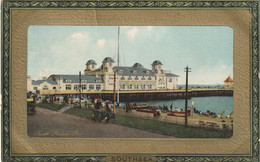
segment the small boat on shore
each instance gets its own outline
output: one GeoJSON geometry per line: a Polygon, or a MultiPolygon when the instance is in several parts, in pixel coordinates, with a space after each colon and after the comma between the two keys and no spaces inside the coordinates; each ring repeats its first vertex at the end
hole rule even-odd
{"type": "Polygon", "coordinates": [[[145,108],[136,109],[136,112],[147,113],[152,113],[153,115],[153,117],[157,118],[161,115],[160,111],[156,108],[152,106],[149,105],[145,108]]]}
{"type": "MultiPolygon", "coordinates": [[[[169,116],[183,117],[185,117],[185,112],[172,111],[168,111],[167,114],[169,116]]],[[[190,114],[189,110],[187,113],[187,116],[191,115],[190,114]]]]}
{"type": "Polygon", "coordinates": [[[149,105],[138,105],[134,106],[134,109],[147,109],[151,106],[149,105]]]}
{"type": "Polygon", "coordinates": [[[139,112],[152,113],[154,113],[156,111],[152,109],[138,109],[135,111],[139,112]]]}

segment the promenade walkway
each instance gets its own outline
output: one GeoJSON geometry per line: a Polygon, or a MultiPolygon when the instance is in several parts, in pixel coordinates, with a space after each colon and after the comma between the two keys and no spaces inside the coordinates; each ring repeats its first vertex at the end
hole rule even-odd
{"type": "MultiPolygon", "coordinates": [[[[153,117],[153,113],[138,112],[134,110],[127,112],[125,110],[121,109],[117,109],[116,112],[116,114],[132,116],[133,117],[143,118],[147,119],[156,120],[164,122],[172,123],[176,124],[185,125],[185,119],[184,117],[168,116],[167,113],[161,113],[161,115],[157,118],[153,117]]],[[[188,126],[202,127],[207,128],[219,129],[223,129],[223,126],[226,125],[228,126],[228,129],[232,129],[232,124],[228,123],[224,123],[211,120],[210,118],[205,120],[206,119],[200,119],[196,117],[188,117],[188,126]]]]}

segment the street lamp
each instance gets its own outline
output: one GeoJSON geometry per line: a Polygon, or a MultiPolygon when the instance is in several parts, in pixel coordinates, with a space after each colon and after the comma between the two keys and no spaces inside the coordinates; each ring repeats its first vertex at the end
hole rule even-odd
{"type": "Polygon", "coordinates": [[[192,108],[191,107],[192,118],[193,116],[194,111],[193,104],[194,106],[194,101],[191,102],[192,108]]]}
{"type": "Polygon", "coordinates": [[[185,126],[187,126],[187,111],[188,103],[187,105],[188,101],[188,72],[191,72],[191,67],[190,69],[187,65],[185,69],[184,67],[184,72],[186,72],[186,86],[185,101],[185,126]]]}
{"type": "Polygon", "coordinates": [[[116,70],[113,70],[114,74],[114,81],[113,94],[113,100],[114,98],[113,105],[113,114],[115,114],[115,110],[116,96],[116,92],[115,91],[116,87],[115,83],[116,85],[116,70]]]}
{"type": "Polygon", "coordinates": [[[81,80],[82,82],[81,77],[81,71],[79,71],[79,100],[80,104],[79,102],[79,108],[81,108],[81,80]]]}

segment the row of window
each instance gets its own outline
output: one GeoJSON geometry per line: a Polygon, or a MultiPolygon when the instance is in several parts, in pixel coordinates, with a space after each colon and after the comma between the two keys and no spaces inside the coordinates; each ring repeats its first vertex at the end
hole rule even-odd
{"type": "MultiPolygon", "coordinates": [[[[66,83],[72,83],[72,81],[70,80],[63,79],[63,82],[66,83]]],[[[82,83],[87,83],[87,80],[81,80],[82,83]]],[[[102,82],[100,80],[96,80],[96,82],[102,82]]]]}
{"type": "MultiPolygon", "coordinates": [[[[168,79],[168,82],[173,82],[173,79],[168,79]]],[[[158,81],[162,81],[164,79],[160,78],[159,79],[158,81]]],[[[177,81],[178,81],[177,77],[176,80],[177,81]]]]}
{"type": "MultiPolygon", "coordinates": [[[[128,75],[127,80],[133,80],[133,78],[133,77],[129,76],[128,75]]],[[[134,77],[134,80],[139,80],[140,79],[137,75],[136,77],[134,77]]],[[[121,80],[126,80],[126,78],[124,75],[122,78],[121,76],[121,80]]],[[[115,79],[113,77],[109,77],[110,81],[111,80],[115,79]]],[[[173,82],[173,79],[169,79],[168,82],[173,82]]],[[[141,79],[141,80],[145,80],[146,78],[143,76],[141,79]]],[[[147,80],[152,80],[152,78],[150,77],[148,77],[147,80]]],[[[164,79],[160,78],[159,77],[159,81],[162,81],[164,79]]],[[[178,81],[178,78],[176,78],[176,81],[178,81]]]]}
{"type": "MultiPolygon", "coordinates": [[[[44,90],[49,90],[48,86],[46,85],[41,89],[44,90]]],[[[33,90],[37,91],[38,89],[38,87],[33,87],[33,90]]],[[[54,90],[57,88],[55,87],[51,88],[54,90]]]]}
{"type": "MultiPolygon", "coordinates": [[[[173,82],[173,79],[168,79],[168,82],[173,82]]],[[[158,82],[159,81],[162,81],[163,79],[164,78],[159,78],[158,82]]],[[[176,78],[176,81],[178,81],[178,78],[176,78]]]]}
{"type": "Polygon", "coordinates": [[[120,89],[124,90],[125,89],[152,89],[152,85],[151,84],[147,85],[146,84],[136,85],[131,85],[133,84],[128,85],[122,84],[121,86],[120,84],[120,89]]]}
{"type": "MultiPolygon", "coordinates": [[[[119,70],[119,74],[123,74],[123,70],[119,70]]],[[[133,74],[137,74],[137,71],[135,70],[132,71],[133,74]]],[[[143,71],[147,74],[150,74],[150,71],[143,71]]]]}
{"type": "MultiPolygon", "coordinates": [[[[88,86],[89,91],[90,90],[94,90],[95,89],[95,85],[91,84],[89,85],[88,86]]],[[[72,88],[73,87],[69,84],[66,84],[66,90],[71,90],[72,88]]],[[[81,89],[84,90],[88,89],[87,88],[87,85],[81,85],[81,89]]],[[[101,89],[101,85],[97,84],[96,86],[96,90],[100,90],[101,89]]],[[[74,85],[73,89],[74,87],[74,90],[79,90],[79,85],[74,85]]]]}
{"type": "Polygon", "coordinates": [[[158,85],[165,85],[165,83],[158,83],[158,85]]]}
{"type": "Polygon", "coordinates": [[[158,87],[158,89],[165,89],[165,87],[158,87]]]}
{"type": "MultiPolygon", "coordinates": [[[[129,79],[127,80],[132,80],[134,78],[130,77],[126,78],[129,79]]],[[[126,79],[125,77],[121,77],[121,80],[126,80],[126,79]]],[[[135,77],[134,80],[139,80],[139,77],[135,77]]],[[[141,80],[145,80],[145,77],[142,77],[141,80]]],[[[151,76],[150,78],[149,76],[148,80],[152,80],[151,76]]]]}

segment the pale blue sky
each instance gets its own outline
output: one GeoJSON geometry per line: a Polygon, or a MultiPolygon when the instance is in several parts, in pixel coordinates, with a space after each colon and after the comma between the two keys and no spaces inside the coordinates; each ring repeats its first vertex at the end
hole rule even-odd
{"type": "MultiPolygon", "coordinates": [[[[154,60],[160,60],[163,64],[164,69],[180,76],[179,81],[180,84],[185,83],[185,76],[184,69],[187,65],[193,69],[189,76],[189,84],[222,84],[229,74],[233,78],[233,31],[230,27],[222,26],[122,26],[120,29],[120,66],[131,66],[137,62],[141,63],[145,68],[151,69],[151,65],[154,60]]],[[[31,75],[33,79],[40,79],[44,76],[48,76],[52,74],[78,74],[79,71],[84,71],[86,62],[90,59],[94,59],[97,63],[99,67],[103,59],[108,56],[112,58],[116,61],[117,49],[117,26],[30,26],[28,30],[28,75],[31,75]]]]}

